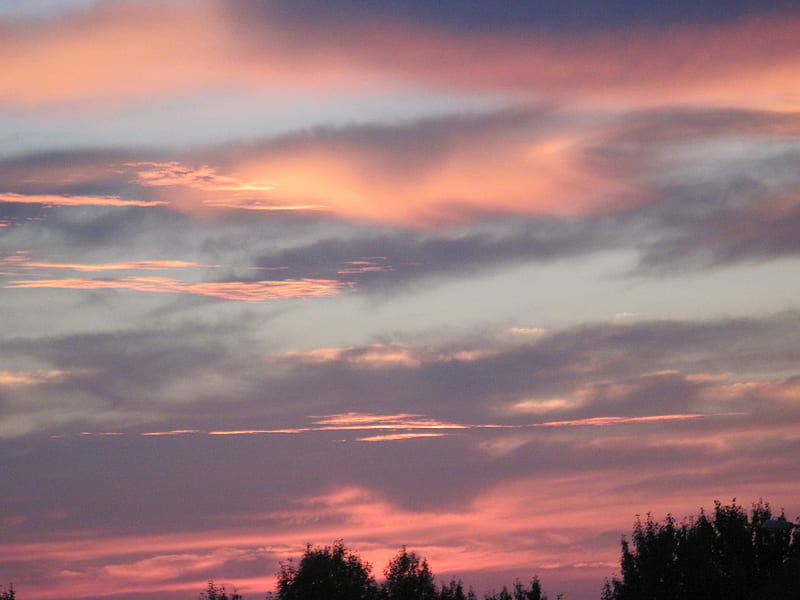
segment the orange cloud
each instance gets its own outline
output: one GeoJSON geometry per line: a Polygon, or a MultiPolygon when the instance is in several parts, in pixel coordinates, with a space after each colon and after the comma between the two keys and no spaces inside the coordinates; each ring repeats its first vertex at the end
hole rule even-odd
{"type": "Polygon", "coordinates": [[[627,183],[603,175],[583,158],[583,147],[587,140],[570,134],[544,139],[526,134],[522,131],[498,131],[479,135],[469,143],[455,144],[438,156],[433,155],[410,172],[404,162],[408,157],[390,155],[369,146],[318,139],[295,148],[257,154],[242,159],[233,169],[244,180],[268,179],[273,187],[271,196],[277,204],[293,206],[324,206],[327,210],[350,219],[396,223],[414,227],[425,227],[443,223],[458,223],[486,213],[526,215],[575,215],[610,210],[631,191],[627,183]]]}
{"type": "Polygon", "coordinates": [[[96,264],[61,263],[34,261],[27,258],[28,252],[17,252],[10,256],[0,259],[0,265],[12,266],[16,268],[23,268],[62,269],[86,272],[116,270],[157,270],[177,268],[200,267],[209,268],[215,267],[219,265],[209,265],[191,262],[174,260],[134,261],[128,262],[96,264]]]}
{"type": "Polygon", "coordinates": [[[612,416],[581,419],[562,421],[555,421],[537,424],[537,427],[589,426],[604,426],[628,423],[695,419],[709,416],[711,415],[695,413],[691,414],[655,415],[639,417],[620,417],[612,416]]]}
{"type": "MultiPolygon", "coordinates": [[[[384,415],[351,412],[312,418],[312,425],[297,428],[218,430],[207,431],[192,429],[186,429],[139,433],[146,436],[167,435],[200,434],[219,436],[255,435],[264,434],[293,434],[336,431],[392,431],[397,433],[384,433],[373,436],[356,437],[356,441],[388,441],[410,439],[421,437],[438,437],[449,435],[454,431],[487,429],[504,430],[528,430],[544,427],[609,426],[618,424],[684,420],[723,416],[743,416],[747,413],[737,412],[706,414],[681,414],[655,415],[639,417],[617,417],[613,416],[538,423],[508,424],[484,424],[448,422],[415,414],[404,414],[384,415]]],[[[514,448],[528,442],[530,438],[510,438],[488,443],[487,449],[495,453],[507,444],[514,448]]],[[[90,431],[85,435],[93,435],[90,431]]]]}
{"type": "Polygon", "coordinates": [[[33,372],[27,371],[0,371],[0,387],[12,387],[38,385],[38,384],[61,381],[69,374],[64,371],[58,370],[52,370],[50,371],[37,371],[33,372]]]}
{"type": "Polygon", "coordinates": [[[349,413],[338,414],[316,419],[314,423],[316,430],[358,430],[381,429],[465,429],[469,426],[444,422],[414,414],[378,415],[351,412],[349,413]]]}
{"type": "Polygon", "coordinates": [[[412,439],[430,437],[439,437],[449,435],[444,433],[397,433],[395,434],[390,434],[370,436],[357,438],[356,441],[369,442],[394,441],[399,440],[412,439]]]}
{"type": "Polygon", "coordinates": [[[165,186],[180,185],[208,191],[226,191],[263,193],[271,190],[273,186],[254,182],[245,182],[234,177],[221,175],[213,168],[206,165],[196,168],[189,167],[173,161],[164,163],[148,162],[125,163],[125,166],[134,168],[136,172],[135,183],[146,186],[165,186]]]}
{"type": "Polygon", "coordinates": [[[135,206],[140,207],[164,205],[166,201],[153,201],[125,200],[117,196],[83,196],[79,195],[73,196],[45,194],[32,194],[0,193],[0,202],[10,203],[41,204],[48,206],[111,206],[120,207],[135,206]]]}
{"type": "Polygon", "coordinates": [[[182,430],[156,431],[157,432],[143,432],[138,435],[145,436],[170,436],[203,433],[199,430],[184,429],[182,430]]]}
{"type": "Polygon", "coordinates": [[[368,259],[353,261],[348,261],[346,264],[347,266],[337,271],[338,274],[356,274],[380,272],[391,272],[395,270],[394,267],[385,263],[385,258],[376,259],[368,259]]]}
{"type": "Polygon", "coordinates": [[[190,5],[173,1],[159,2],[147,1],[100,3],[91,10],[52,22],[35,22],[4,27],[0,42],[0,52],[4,57],[4,77],[0,83],[0,98],[5,102],[25,107],[54,103],[94,109],[109,102],[150,102],[155,97],[172,96],[192,91],[230,89],[269,91],[294,85],[298,89],[332,88],[337,85],[358,84],[352,68],[345,69],[297,52],[297,46],[287,47],[280,39],[286,34],[273,26],[265,26],[262,51],[256,52],[241,40],[241,32],[230,20],[221,2],[201,0],[190,5]]]}
{"type": "Polygon", "coordinates": [[[204,212],[204,208],[261,211],[296,211],[325,210],[326,206],[321,203],[302,203],[286,202],[274,194],[272,185],[256,181],[245,180],[234,176],[221,174],[213,167],[206,165],[193,167],[174,161],[161,163],[155,162],[126,163],[125,166],[134,169],[135,175],[133,182],[143,187],[166,188],[160,192],[174,208],[192,213],[204,212]]]}
{"type": "Polygon", "coordinates": [[[496,351],[487,349],[465,350],[447,352],[435,351],[431,349],[415,348],[399,344],[374,344],[369,346],[355,347],[320,348],[304,352],[289,352],[279,357],[280,360],[298,361],[315,363],[338,362],[369,368],[415,367],[428,363],[455,361],[470,362],[493,355],[496,351]]]}
{"type": "Polygon", "coordinates": [[[13,281],[3,287],[10,288],[106,289],[123,289],[140,291],[193,294],[226,299],[253,302],[259,302],[284,298],[311,297],[324,297],[336,295],[351,287],[350,283],[331,280],[311,279],[248,282],[225,282],[187,283],[161,277],[131,277],[115,279],[62,279],[13,281]]]}
{"type": "MultiPolygon", "coordinates": [[[[459,33],[396,21],[355,21],[332,34],[317,21],[290,24],[263,11],[256,26],[240,22],[224,3],[201,0],[190,5],[178,2],[101,3],[85,12],[58,20],[5,26],[0,42],[6,76],[0,84],[0,101],[13,105],[69,104],[76,110],[112,102],[140,102],[163,96],[211,90],[251,91],[259,94],[374,89],[418,88],[467,92],[512,92],[523,103],[548,101],[594,117],[590,127],[562,113],[562,133],[542,129],[534,134],[522,127],[467,136],[420,162],[352,140],[322,140],[315,134],[226,159],[225,172],[211,164],[192,166],[177,162],[128,162],[123,167],[134,170],[133,181],[161,200],[148,202],[106,197],[0,194],[0,201],[66,205],[85,204],[150,206],[167,203],[174,209],[198,215],[221,210],[284,211],[326,210],[349,219],[396,223],[418,227],[468,220],[484,213],[519,215],[580,215],[613,210],[642,195],[630,178],[603,172],[584,151],[595,143],[607,109],[706,105],[781,110],[795,110],[800,104],[800,63],[800,15],[755,19],[692,28],[676,26],[662,31],[632,31],[623,36],[597,32],[569,40],[542,33],[527,38],[499,33],[459,33]]],[[[381,264],[345,266],[343,274],[382,270],[381,264]]]]}

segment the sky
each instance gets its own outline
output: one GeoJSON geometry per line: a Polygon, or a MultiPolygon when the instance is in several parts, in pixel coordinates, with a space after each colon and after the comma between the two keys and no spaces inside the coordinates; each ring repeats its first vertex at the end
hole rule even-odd
{"type": "Polygon", "coordinates": [[[800,196],[800,13],[795,2],[651,0],[438,1],[274,0],[0,0],[0,475],[0,586],[12,582],[23,600],[195,598],[209,577],[254,599],[273,589],[279,562],[340,538],[380,572],[402,545],[426,557],[438,579],[460,578],[480,592],[538,574],[547,593],[571,600],[598,599],[605,579],[618,574],[619,542],[640,515],[687,517],[734,499],[746,508],[762,498],[793,521],[800,513],[800,196]]]}

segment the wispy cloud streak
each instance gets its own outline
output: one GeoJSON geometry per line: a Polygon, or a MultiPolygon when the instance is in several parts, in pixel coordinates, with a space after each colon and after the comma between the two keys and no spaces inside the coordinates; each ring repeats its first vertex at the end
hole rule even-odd
{"type": "Polygon", "coordinates": [[[124,207],[144,207],[159,206],[168,204],[164,201],[127,200],[116,196],[93,196],[42,194],[22,194],[5,192],[0,194],[0,203],[37,204],[48,206],[101,206],[124,207]]]}
{"type": "Polygon", "coordinates": [[[20,280],[8,282],[4,287],[11,289],[35,289],[40,288],[85,290],[104,289],[120,289],[151,292],[192,294],[237,301],[260,302],[285,298],[314,297],[325,297],[337,295],[350,288],[350,284],[338,281],[313,279],[246,282],[220,282],[188,283],[162,277],[129,277],[116,279],[76,279],[20,280]]]}
{"type": "Polygon", "coordinates": [[[159,270],[200,267],[205,268],[212,268],[219,267],[219,265],[210,265],[187,261],[175,260],[165,260],[135,261],[114,263],[96,264],[60,263],[34,260],[29,257],[29,252],[21,251],[1,259],[0,266],[12,267],[16,269],[40,269],[71,270],[83,272],[126,270],[159,270]]]}

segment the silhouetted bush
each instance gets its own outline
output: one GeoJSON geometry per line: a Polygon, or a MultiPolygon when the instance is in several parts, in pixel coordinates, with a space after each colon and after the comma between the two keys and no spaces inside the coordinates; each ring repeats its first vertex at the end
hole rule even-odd
{"type": "Polygon", "coordinates": [[[709,519],[702,510],[698,517],[677,524],[670,514],[663,523],[654,521],[649,515],[644,522],[636,521],[630,541],[622,540],[621,579],[615,578],[605,584],[602,600],[800,600],[800,534],[782,515],[773,520],[769,504],[760,502],[752,506],[750,517],[735,501],[726,507],[716,502],[713,516],[709,519]],[[767,520],[772,527],[763,527],[767,520]]]}

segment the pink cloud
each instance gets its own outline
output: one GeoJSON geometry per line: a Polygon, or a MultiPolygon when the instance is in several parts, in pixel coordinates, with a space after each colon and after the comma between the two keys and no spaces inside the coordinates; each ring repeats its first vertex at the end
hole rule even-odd
{"type": "Polygon", "coordinates": [[[160,201],[125,200],[117,196],[85,196],[77,195],[73,196],[49,194],[22,194],[5,192],[0,194],[0,202],[31,204],[42,204],[48,206],[110,206],[119,207],[134,206],[145,207],[163,205],[167,202],[160,201]]]}
{"type": "Polygon", "coordinates": [[[51,370],[49,371],[0,371],[0,388],[5,387],[10,387],[29,386],[62,381],[71,374],[61,370],[51,370]]]}
{"type": "MultiPolygon", "coordinates": [[[[589,418],[563,421],[555,421],[538,424],[535,426],[542,427],[586,426],[603,426],[627,423],[645,422],[695,419],[709,416],[708,414],[682,414],[656,415],[637,417],[618,417],[614,416],[589,418]]],[[[740,415],[745,413],[734,413],[740,415]]]]}
{"type": "Polygon", "coordinates": [[[315,363],[340,362],[366,368],[418,367],[423,364],[454,361],[471,362],[494,355],[497,351],[490,349],[470,349],[450,351],[438,351],[428,348],[416,348],[400,344],[374,344],[370,346],[321,348],[303,352],[289,352],[280,356],[277,360],[315,363]]]}
{"type": "Polygon", "coordinates": [[[356,438],[356,441],[367,442],[372,442],[393,441],[410,439],[434,437],[441,437],[449,434],[443,433],[430,433],[419,432],[415,433],[400,433],[379,435],[356,438]]]}
{"type": "Polygon", "coordinates": [[[4,30],[0,51],[7,59],[0,94],[6,103],[26,106],[51,103],[150,101],[154,95],[167,96],[202,90],[230,89],[263,92],[289,89],[313,91],[349,90],[389,84],[491,92],[508,91],[563,97],[578,95],[582,101],[691,104],[702,101],[729,105],[796,106],[798,61],[797,16],[745,19],[720,25],[673,27],[658,31],[644,29],[613,36],[599,32],[565,40],[545,33],[532,37],[487,33],[455,33],[393,20],[362,20],[334,28],[326,22],[288,23],[264,12],[256,22],[242,22],[220,2],[202,1],[188,5],[177,2],[101,3],[91,11],[54,22],[32,23],[4,30]]]}
{"type": "Polygon", "coordinates": [[[179,268],[199,267],[208,268],[218,267],[220,265],[210,265],[184,261],[172,260],[133,261],[127,262],[95,264],[59,263],[33,260],[28,258],[29,252],[22,251],[0,259],[0,265],[10,266],[19,269],[62,269],[86,272],[116,270],[157,270],[179,268]]]}
{"type": "Polygon", "coordinates": [[[129,277],[116,279],[61,279],[12,281],[3,287],[17,289],[49,288],[70,289],[122,289],[138,291],[193,294],[232,300],[260,302],[285,298],[310,297],[324,297],[336,295],[353,285],[333,280],[310,279],[248,282],[227,282],[187,283],[172,279],[160,277],[129,277]]]}

